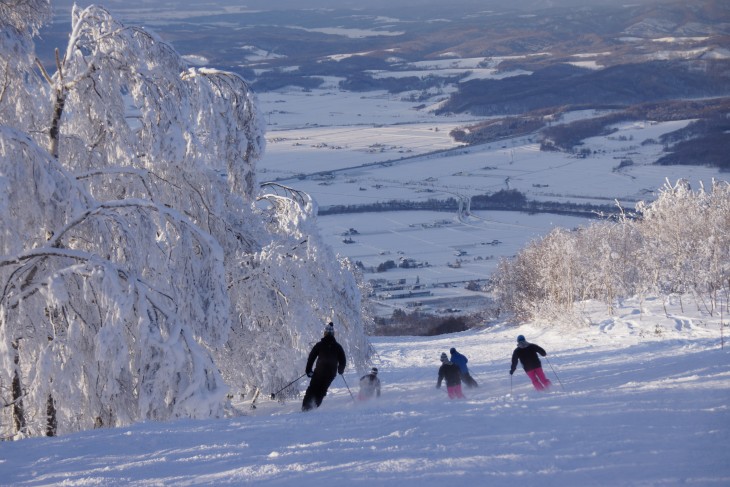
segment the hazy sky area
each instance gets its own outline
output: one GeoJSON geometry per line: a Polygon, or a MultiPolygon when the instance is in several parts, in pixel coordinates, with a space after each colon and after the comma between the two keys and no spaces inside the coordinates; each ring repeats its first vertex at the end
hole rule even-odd
{"type": "MultiPolygon", "coordinates": [[[[59,7],[70,7],[75,3],[80,6],[95,4],[101,5],[113,10],[116,7],[131,8],[137,6],[144,8],[156,7],[162,9],[172,8],[181,6],[203,8],[207,6],[215,7],[234,6],[238,8],[273,10],[283,9],[346,8],[367,10],[372,9],[413,7],[421,9],[427,7],[440,7],[451,12],[458,8],[469,9],[519,9],[537,10],[554,7],[597,5],[615,5],[616,2],[609,0],[512,0],[508,2],[501,0],[452,0],[446,2],[442,0],[369,0],[365,2],[361,0],[250,0],[243,1],[229,0],[216,0],[204,2],[190,0],[161,2],[156,0],[107,0],[103,1],[83,0],[52,0],[52,5],[59,7]]],[[[652,3],[662,3],[661,0],[634,0],[631,4],[652,3]]]]}

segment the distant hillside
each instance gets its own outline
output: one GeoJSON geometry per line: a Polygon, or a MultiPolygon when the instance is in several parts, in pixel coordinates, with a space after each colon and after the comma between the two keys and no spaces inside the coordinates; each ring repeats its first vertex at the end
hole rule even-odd
{"type": "MultiPolygon", "coordinates": [[[[471,113],[479,116],[507,115],[511,117],[452,133],[457,140],[472,144],[535,133],[548,122],[547,115],[583,108],[610,108],[617,111],[644,104],[730,95],[730,3],[726,0],[641,0],[623,4],[602,0],[587,2],[576,0],[520,0],[507,3],[493,0],[420,1],[416,0],[360,2],[328,0],[305,6],[294,0],[262,2],[260,10],[248,1],[244,10],[229,9],[224,2],[182,5],[163,2],[141,15],[139,5],[150,6],[146,0],[111,1],[114,10],[145,23],[179,51],[209,66],[242,74],[256,93],[298,87],[306,91],[322,87],[326,80],[340,79],[339,89],[350,91],[384,90],[428,107],[442,103],[445,94],[457,90],[441,107],[440,113],[471,113]],[[518,70],[532,74],[505,78],[462,82],[480,69],[495,69],[504,74],[518,70]],[[459,69],[445,69],[447,59],[459,69]],[[326,4],[337,8],[314,8],[326,4]]],[[[724,149],[729,137],[720,111],[698,117],[715,119],[694,125],[666,142],[667,155],[659,163],[708,163],[726,168],[730,163],[724,149]]],[[[56,68],[54,49],[67,42],[71,0],[54,1],[56,21],[48,25],[36,42],[39,57],[49,70],[56,68]]],[[[559,128],[549,135],[547,148],[574,151],[584,137],[610,128],[605,119],[569,127],[572,133],[559,128]]],[[[677,110],[673,120],[694,118],[677,110]]]]}
{"type": "Polygon", "coordinates": [[[634,121],[662,122],[684,120],[694,120],[684,128],[665,134],[659,140],[647,139],[640,144],[662,144],[666,154],[656,162],[661,165],[704,165],[730,170],[730,152],[726,151],[730,144],[730,97],[708,99],[674,100],[640,104],[627,107],[605,105],[597,108],[609,109],[608,113],[591,118],[549,125],[549,121],[559,119],[564,113],[585,108],[579,105],[569,105],[516,115],[489,119],[471,126],[455,129],[449,134],[456,140],[470,145],[485,144],[513,137],[534,134],[541,144],[541,150],[571,152],[585,156],[591,155],[590,147],[584,147],[584,140],[593,137],[607,135],[615,131],[614,125],[634,121]]]}
{"type": "MultiPolygon", "coordinates": [[[[671,101],[641,104],[594,118],[543,128],[540,135],[542,140],[541,149],[546,150],[560,150],[570,152],[591,151],[587,148],[579,149],[585,139],[610,133],[614,124],[630,121],[648,120],[658,122],[678,120],[695,120],[686,127],[664,135],[658,140],[648,140],[641,143],[662,143],[667,154],[656,162],[663,165],[705,165],[730,170],[730,153],[726,150],[730,143],[730,120],[727,116],[730,111],[730,98],[719,98],[685,101],[671,101]]],[[[471,138],[480,141],[486,137],[478,127],[470,132],[471,138]]]]}
{"type": "Polygon", "coordinates": [[[656,164],[665,165],[706,165],[719,167],[726,171],[730,171],[730,153],[728,149],[730,145],[730,120],[726,114],[730,112],[726,109],[725,112],[715,114],[711,117],[693,122],[683,129],[662,136],[660,142],[667,145],[671,144],[667,154],[658,160],[656,164]]]}
{"type": "Polygon", "coordinates": [[[700,61],[684,62],[653,61],[640,64],[619,65],[600,70],[590,70],[564,64],[547,67],[532,74],[500,79],[474,80],[461,84],[458,92],[454,93],[441,109],[441,113],[471,113],[475,115],[498,115],[523,113],[545,108],[567,105],[629,105],[671,99],[709,97],[730,95],[730,60],[717,60],[710,63],[700,61]]]}

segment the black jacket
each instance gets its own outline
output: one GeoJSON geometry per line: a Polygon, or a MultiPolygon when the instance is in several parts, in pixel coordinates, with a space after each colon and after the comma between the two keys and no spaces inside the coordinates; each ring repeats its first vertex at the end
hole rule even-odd
{"type": "Polygon", "coordinates": [[[461,384],[461,371],[458,365],[449,362],[441,365],[439,369],[438,376],[437,387],[440,387],[443,379],[445,379],[447,387],[455,386],[461,384]]]}
{"type": "Polygon", "coordinates": [[[312,348],[307,361],[305,372],[308,374],[313,370],[312,368],[316,359],[316,366],[313,374],[327,376],[334,378],[337,373],[342,374],[346,366],[346,358],[345,353],[342,347],[335,339],[333,335],[326,335],[312,348]]]}
{"type": "Polygon", "coordinates": [[[536,344],[529,343],[525,348],[518,347],[513,351],[510,373],[514,372],[516,368],[518,360],[522,363],[523,368],[526,372],[534,369],[541,368],[541,361],[539,360],[538,353],[542,356],[546,356],[545,350],[536,344]]]}

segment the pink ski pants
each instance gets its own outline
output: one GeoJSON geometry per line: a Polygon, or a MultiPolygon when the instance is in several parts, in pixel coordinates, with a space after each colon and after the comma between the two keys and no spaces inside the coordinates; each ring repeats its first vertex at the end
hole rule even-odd
{"type": "Polygon", "coordinates": [[[541,367],[537,368],[526,372],[531,381],[535,389],[540,391],[548,389],[552,385],[550,380],[546,377],[541,367]]]}
{"type": "Polygon", "coordinates": [[[452,386],[448,386],[447,389],[448,396],[450,399],[459,398],[465,398],[465,397],[462,392],[462,389],[461,384],[457,384],[459,385],[452,386]]]}

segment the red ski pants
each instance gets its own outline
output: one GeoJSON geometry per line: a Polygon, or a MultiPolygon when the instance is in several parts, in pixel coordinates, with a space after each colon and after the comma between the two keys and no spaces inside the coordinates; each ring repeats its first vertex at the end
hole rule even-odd
{"type": "Polygon", "coordinates": [[[462,388],[460,384],[452,386],[448,386],[447,389],[448,396],[450,399],[459,398],[465,398],[465,397],[462,392],[462,388]]]}
{"type": "Polygon", "coordinates": [[[546,377],[541,367],[537,368],[526,372],[536,390],[541,391],[547,389],[552,385],[550,380],[546,377]]]}

